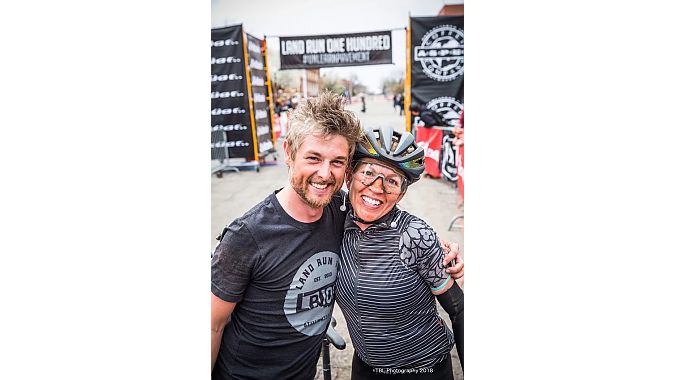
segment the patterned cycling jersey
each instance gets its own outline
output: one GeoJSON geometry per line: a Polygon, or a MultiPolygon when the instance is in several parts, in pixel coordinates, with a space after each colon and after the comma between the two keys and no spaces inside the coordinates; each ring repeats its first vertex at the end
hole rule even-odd
{"type": "Polygon", "coordinates": [[[371,367],[406,368],[430,367],[444,359],[454,344],[453,335],[437,312],[436,303],[432,290],[441,289],[452,279],[444,270],[442,262],[443,253],[435,232],[424,221],[395,207],[390,214],[362,232],[349,215],[346,220],[341,252],[336,299],[345,316],[349,332],[357,355],[371,367]]]}

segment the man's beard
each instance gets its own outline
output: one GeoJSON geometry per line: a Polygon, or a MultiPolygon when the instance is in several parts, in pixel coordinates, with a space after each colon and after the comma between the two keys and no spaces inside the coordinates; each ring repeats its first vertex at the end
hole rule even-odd
{"type": "MultiPolygon", "coordinates": [[[[303,178],[297,178],[292,175],[291,178],[291,183],[292,187],[303,201],[308,205],[313,208],[318,209],[323,208],[330,203],[332,198],[335,191],[332,192],[331,195],[327,196],[325,200],[324,198],[318,199],[311,199],[308,193],[307,188],[311,186],[310,184],[312,177],[304,181],[303,178]]],[[[325,181],[328,187],[334,187],[336,182],[335,179],[330,179],[332,180],[325,181]]]]}

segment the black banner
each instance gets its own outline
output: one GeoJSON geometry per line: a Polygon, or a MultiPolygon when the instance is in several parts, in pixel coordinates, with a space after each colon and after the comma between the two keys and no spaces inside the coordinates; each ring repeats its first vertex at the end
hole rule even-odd
{"type": "Polygon", "coordinates": [[[247,44],[252,95],[253,101],[255,124],[259,155],[262,155],[275,149],[272,140],[272,129],[271,125],[268,98],[268,88],[266,84],[266,75],[265,60],[262,53],[261,46],[261,41],[247,33],[247,44]]]}
{"type": "MultiPolygon", "coordinates": [[[[436,17],[416,17],[410,19],[411,29],[411,101],[422,105],[443,115],[452,125],[456,125],[464,102],[464,16],[438,16],[436,17]]],[[[441,152],[444,157],[441,171],[447,179],[453,181],[457,180],[457,169],[455,161],[456,152],[441,152]]],[[[452,148],[452,144],[443,143],[442,147],[452,148]]]]}
{"type": "Polygon", "coordinates": [[[251,128],[246,81],[243,44],[242,25],[211,30],[211,159],[225,160],[227,147],[230,158],[254,158],[253,134],[251,128]]]}
{"type": "Polygon", "coordinates": [[[280,37],[280,43],[281,69],[303,69],[329,67],[386,64],[392,64],[392,56],[391,31],[309,36],[280,37]]]}

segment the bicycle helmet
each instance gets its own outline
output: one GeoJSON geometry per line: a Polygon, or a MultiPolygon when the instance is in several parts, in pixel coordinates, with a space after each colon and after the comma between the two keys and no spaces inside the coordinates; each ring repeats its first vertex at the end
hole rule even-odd
{"type": "Polygon", "coordinates": [[[424,149],[415,143],[415,139],[411,133],[406,132],[400,133],[396,131],[390,126],[373,128],[366,128],[364,132],[364,138],[358,142],[352,161],[354,166],[359,159],[369,157],[381,161],[401,170],[411,184],[418,181],[424,170],[424,149]]]}

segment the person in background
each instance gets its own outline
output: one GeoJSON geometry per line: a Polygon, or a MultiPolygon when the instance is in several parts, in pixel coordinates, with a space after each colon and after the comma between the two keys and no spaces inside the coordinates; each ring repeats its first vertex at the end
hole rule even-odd
{"type": "Polygon", "coordinates": [[[417,116],[424,123],[424,127],[442,126],[447,127],[448,123],[444,116],[436,112],[414,102],[409,106],[412,116],[417,116]]]}
{"type": "Polygon", "coordinates": [[[290,102],[291,106],[289,107],[295,110],[299,104],[301,99],[300,95],[296,94],[295,94],[291,97],[290,102]]]}
{"type": "Polygon", "coordinates": [[[458,121],[457,125],[453,128],[453,133],[455,136],[455,140],[454,138],[453,142],[457,147],[464,145],[464,105],[460,112],[458,121]]]}
{"type": "Polygon", "coordinates": [[[399,116],[403,116],[404,112],[404,96],[402,93],[398,93],[400,94],[397,94],[397,103],[399,110],[399,116]]]}
{"type": "Polygon", "coordinates": [[[399,109],[399,116],[403,115],[404,113],[404,96],[405,95],[400,92],[394,96],[394,110],[399,109]]]}
{"type": "Polygon", "coordinates": [[[351,104],[351,97],[349,92],[348,89],[344,89],[343,91],[343,95],[347,104],[351,104]]]}
{"type": "Polygon", "coordinates": [[[462,289],[444,269],[442,248],[433,229],[421,219],[397,207],[409,187],[419,179],[424,169],[424,149],[416,144],[412,134],[395,132],[390,126],[367,130],[357,146],[347,178],[351,208],[346,217],[337,287],[337,301],[346,319],[348,328],[355,350],[352,363],[352,380],[375,379],[414,379],[447,380],[453,378],[450,351],[455,343],[462,364],[464,360],[464,297],[462,289]],[[452,320],[453,332],[448,328],[437,312],[437,300],[452,320]]]}
{"type": "Polygon", "coordinates": [[[278,116],[281,114],[282,110],[282,101],[279,99],[278,98],[275,102],[274,107],[274,113],[278,116]]]}
{"type": "MultiPolygon", "coordinates": [[[[346,210],[339,194],[355,144],[362,134],[360,122],[353,113],[344,109],[344,103],[339,95],[325,92],[317,98],[303,101],[294,112],[289,131],[283,145],[288,172],[288,185],[275,191],[223,230],[211,260],[211,353],[212,379],[292,379],[309,380],[314,378],[322,340],[330,321],[334,302],[334,288],[338,273],[338,263],[346,210]]],[[[463,274],[463,264],[454,246],[446,261],[457,259],[455,266],[446,269],[460,279],[463,274]]]]}

